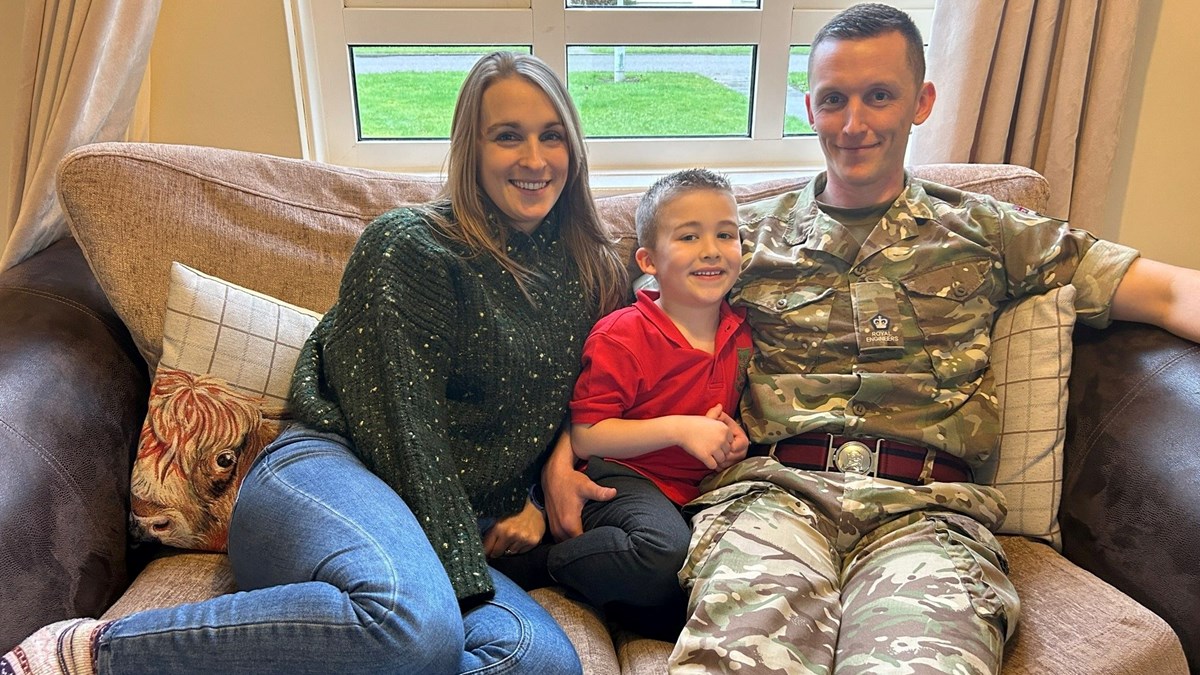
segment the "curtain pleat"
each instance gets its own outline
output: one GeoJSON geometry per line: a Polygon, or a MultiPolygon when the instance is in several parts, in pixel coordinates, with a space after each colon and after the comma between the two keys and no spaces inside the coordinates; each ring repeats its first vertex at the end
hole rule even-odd
{"type": "Polygon", "coordinates": [[[1099,222],[1111,174],[1141,0],[957,0],[936,3],[928,57],[927,78],[937,86],[938,97],[933,116],[914,131],[910,161],[915,164],[946,162],[1008,163],[1031,167],[1046,176],[1052,189],[1047,215],[1071,220],[1082,229],[1099,222]]]}
{"type": "Polygon", "coordinates": [[[69,233],[55,190],[55,176],[59,161],[72,149],[90,142],[123,140],[127,137],[146,67],[161,0],[48,0],[27,3],[23,33],[22,63],[16,95],[16,115],[9,189],[11,207],[5,216],[13,228],[0,262],[0,271],[8,269],[69,233]]]}

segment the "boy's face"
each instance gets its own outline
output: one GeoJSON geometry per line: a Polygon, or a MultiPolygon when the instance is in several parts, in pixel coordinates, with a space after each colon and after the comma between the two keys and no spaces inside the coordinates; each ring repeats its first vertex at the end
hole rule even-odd
{"type": "Polygon", "coordinates": [[[724,191],[705,189],[695,189],[681,193],[659,209],[657,233],[652,248],[638,248],[635,258],[643,272],[654,275],[660,288],[660,303],[668,312],[673,308],[701,308],[719,304],[732,287],[739,273],[741,256],[737,206],[732,195],[724,191]]]}
{"type": "Polygon", "coordinates": [[[808,115],[827,160],[827,183],[823,201],[836,206],[854,208],[875,205],[894,199],[903,188],[904,157],[910,129],[915,124],[920,125],[929,115],[936,97],[932,83],[918,83],[907,58],[907,44],[901,33],[891,32],[879,36],[856,40],[832,40],[820,44],[810,55],[810,92],[805,96],[808,115]]]}

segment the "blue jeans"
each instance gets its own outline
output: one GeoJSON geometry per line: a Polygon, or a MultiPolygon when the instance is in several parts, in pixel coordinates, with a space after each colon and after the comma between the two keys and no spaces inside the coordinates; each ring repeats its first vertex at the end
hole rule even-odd
{"type": "Polygon", "coordinates": [[[100,639],[98,673],[495,673],[579,673],[582,669],[574,648],[553,618],[512,581],[492,569],[496,592],[494,599],[462,612],[442,565],[413,514],[399,496],[362,464],[342,438],[298,426],[288,429],[259,456],[241,487],[231,522],[228,549],[239,592],[188,605],[140,612],[115,621],[100,639]]]}

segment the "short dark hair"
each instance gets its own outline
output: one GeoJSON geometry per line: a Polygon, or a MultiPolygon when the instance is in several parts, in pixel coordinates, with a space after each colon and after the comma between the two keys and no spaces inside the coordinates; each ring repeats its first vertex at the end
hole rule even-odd
{"type": "Polygon", "coordinates": [[[649,248],[655,243],[658,227],[659,212],[667,203],[684,193],[696,190],[713,190],[733,194],[732,186],[726,175],[704,168],[692,168],[677,171],[663,177],[654,182],[641,197],[635,215],[635,226],[639,246],[649,248]]]}
{"type": "MultiPolygon", "coordinates": [[[[923,39],[918,28],[907,13],[891,6],[879,3],[862,3],[850,7],[837,14],[818,31],[811,45],[810,54],[816,51],[817,47],[824,42],[832,40],[858,40],[876,37],[893,32],[899,33],[906,40],[908,62],[919,86],[925,79],[925,64],[923,39]]],[[[809,74],[811,79],[811,64],[809,74]]]]}

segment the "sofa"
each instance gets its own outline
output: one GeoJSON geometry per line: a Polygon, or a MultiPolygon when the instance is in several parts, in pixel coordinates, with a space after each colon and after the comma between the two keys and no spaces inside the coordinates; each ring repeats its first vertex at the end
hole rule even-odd
{"type": "MultiPolygon", "coordinates": [[[[203,599],[235,589],[225,555],[137,543],[128,536],[130,472],[157,359],[170,262],[176,261],[300,307],[322,312],[334,301],[342,267],[362,227],[385,209],[430,198],[439,188],[436,180],[221,149],[153,144],[102,143],[81,147],[65,158],[58,173],[59,194],[73,234],[0,275],[0,579],[0,651],[6,651],[38,626],[69,616],[119,617],[134,610],[203,599]]],[[[1073,332],[1061,477],[1061,551],[1043,541],[1021,536],[1001,537],[1023,605],[1020,626],[1006,648],[1003,673],[1174,673],[1200,670],[1200,452],[1200,427],[1200,347],[1152,327],[1118,322],[1103,332],[1080,326],[1073,332]]],[[[664,673],[671,645],[626,631],[560,588],[546,588],[533,594],[562,623],[589,673],[664,673]]],[[[1032,170],[1003,165],[931,165],[910,168],[911,174],[1037,209],[1047,202],[1048,183],[1032,170]]],[[[598,208],[631,261],[634,194],[600,196],[598,208]]],[[[743,202],[804,184],[805,177],[738,187],[743,202]]]]}

